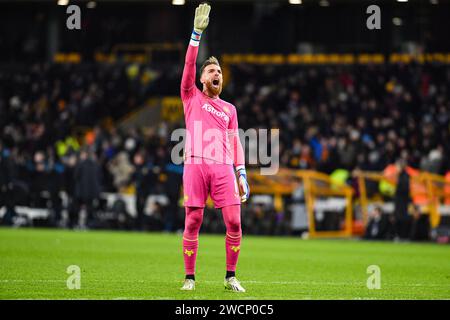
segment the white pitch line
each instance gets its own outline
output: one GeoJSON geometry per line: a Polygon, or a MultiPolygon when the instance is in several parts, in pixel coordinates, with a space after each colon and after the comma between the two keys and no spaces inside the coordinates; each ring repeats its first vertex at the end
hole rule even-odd
{"type": "MultiPolygon", "coordinates": [[[[42,282],[46,283],[55,282],[65,282],[68,280],[60,279],[32,279],[28,280],[20,279],[0,279],[0,283],[15,282],[42,282]]],[[[144,283],[147,281],[141,280],[106,280],[92,279],[88,279],[87,282],[103,282],[124,283],[144,283]]]]}
{"type": "MultiPolygon", "coordinates": [[[[295,285],[318,286],[322,285],[329,286],[359,286],[366,287],[366,282],[324,282],[302,281],[263,281],[249,280],[247,281],[240,281],[244,284],[254,284],[259,285],[259,284],[288,285],[295,285]]],[[[0,279],[0,283],[64,283],[68,280],[58,279],[31,279],[27,280],[23,279],[0,279]]],[[[435,287],[450,288],[450,285],[416,283],[404,284],[392,283],[384,282],[383,285],[386,286],[415,287],[435,287]]],[[[84,282],[116,283],[141,283],[139,284],[148,283],[157,283],[150,280],[149,281],[141,280],[109,280],[89,279],[84,282]]],[[[201,280],[197,283],[217,284],[221,284],[221,281],[205,280],[201,280]]],[[[175,280],[172,282],[182,283],[182,280],[175,280]]],[[[158,281],[158,283],[163,283],[167,281],[158,281]]]]}
{"type": "Polygon", "coordinates": [[[61,280],[43,279],[32,279],[28,280],[18,279],[2,279],[1,278],[0,283],[17,282],[27,283],[34,282],[41,282],[45,283],[56,282],[64,282],[67,280],[61,280]]]}
{"type": "MultiPolygon", "coordinates": [[[[293,285],[302,285],[317,286],[321,285],[338,286],[361,286],[365,287],[367,283],[363,282],[322,282],[300,281],[261,281],[249,280],[247,281],[241,281],[241,283],[250,284],[270,284],[293,285]]],[[[384,283],[384,285],[391,286],[415,287],[446,287],[450,288],[450,285],[430,284],[417,283],[407,284],[388,283],[384,283]]],[[[219,281],[204,280],[199,282],[210,283],[219,283],[219,281]]]]}

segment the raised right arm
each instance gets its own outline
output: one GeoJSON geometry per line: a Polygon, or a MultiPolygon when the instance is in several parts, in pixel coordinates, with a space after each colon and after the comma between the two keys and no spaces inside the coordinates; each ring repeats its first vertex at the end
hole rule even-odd
{"type": "Polygon", "coordinates": [[[211,7],[207,4],[200,4],[196,9],[195,14],[194,25],[194,29],[192,33],[190,42],[187,50],[181,84],[181,96],[182,100],[188,99],[192,96],[195,91],[196,67],[196,61],[198,53],[198,48],[200,41],[202,32],[205,30],[209,23],[209,14],[211,7]]]}
{"type": "Polygon", "coordinates": [[[200,40],[200,35],[197,35],[195,31],[193,31],[189,45],[187,50],[182,78],[181,85],[181,96],[182,100],[188,99],[192,96],[195,89],[196,69],[196,61],[198,53],[198,48],[200,40]]]}

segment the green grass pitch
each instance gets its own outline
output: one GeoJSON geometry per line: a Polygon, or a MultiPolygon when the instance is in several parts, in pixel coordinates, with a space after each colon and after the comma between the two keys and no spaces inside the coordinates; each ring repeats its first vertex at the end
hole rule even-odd
{"type": "Polygon", "coordinates": [[[224,236],[201,234],[199,253],[197,261],[197,283],[195,292],[183,292],[179,290],[183,277],[183,260],[181,252],[181,235],[174,234],[95,231],[79,232],[60,230],[34,229],[10,229],[0,228],[0,299],[244,299],[450,299],[450,247],[446,245],[409,243],[369,242],[354,240],[303,240],[296,238],[281,238],[244,236],[237,274],[247,292],[242,294],[228,292],[223,289],[225,262],[224,236]],[[81,270],[81,289],[69,290],[65,282],[69,276],[66,272],[68,265],[78,265],[81,270]],[[369,290],[366,285],[369,275],[366,268],[370,265],[379,265],[381,272],[381,288],[369,290]]]}

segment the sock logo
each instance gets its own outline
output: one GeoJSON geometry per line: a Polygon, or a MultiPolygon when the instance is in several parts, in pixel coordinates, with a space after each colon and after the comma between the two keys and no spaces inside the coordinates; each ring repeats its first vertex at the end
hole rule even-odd
{"type": "Polygon", "coordinates": [[[229,248],[235,252],[235,253],[240,250],[240,246],[232,246],[229,248]]]}
{"type": "Polygon", "coordinates": [[[183,252],[187,255],[188,255],[189,258],[194,252],[195,251],[191,250],[185,249],[185,252],[183,252]]]}

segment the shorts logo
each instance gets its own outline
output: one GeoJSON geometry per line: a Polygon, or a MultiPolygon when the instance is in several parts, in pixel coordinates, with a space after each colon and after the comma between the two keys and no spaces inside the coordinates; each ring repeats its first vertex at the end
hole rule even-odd
{"type": "Polygon", "coordinates": [[[184,255],[185,254],[189,257],[195,252],[193,250],[189,250],[185,249],[184,255]]]}
{"type": "Polygon", "coordinates": [[[232,246],[229,248],[235,252],[235,253],[240,250],[240,246],[232,246]]]}
{"type": "Polygon", "coordinates": [[[224,112],[220,112],[218,111],[212,106],[208,104],[204,104],[202,107],[202,109],[222,119],[226,122],[228,123],[229,122],[229,118],[224,112]]]}

